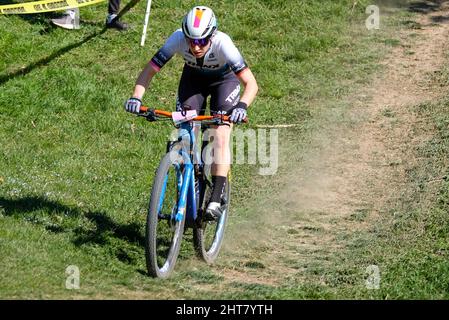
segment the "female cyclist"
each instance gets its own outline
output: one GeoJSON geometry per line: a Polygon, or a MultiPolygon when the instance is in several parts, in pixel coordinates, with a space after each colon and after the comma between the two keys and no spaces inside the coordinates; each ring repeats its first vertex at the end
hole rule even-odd
{"type": "MultiPolygon", "coordinates": [[[[253,101],[258,91],[258,86],[253,74],[247,65],[241,54],[228,35],[217,30],[217,23],[215,15],[210,8],[203,6],[195,6],[183,19],[181,28],[172,33],[163,46],[156,53],[138,76],[132,97],[125,102],[125,110],[134,113],[138,113],[142,104],[142,98],[154,75],[176,54],[181,55],[185,62],[178,89],[178,94],[176,106],[178,111],[185,110],[196,110],[198,114],[204,114],[207,97],[210,96],[210,110],[211,114],[229,115],[231,123],[239,123],[246,117],[247,109],[253,101]],[[240,83],[244,88],[243,93],[240,97],[240,83]]],[[[214,135],[214,157],[212,167],[213,190],[206,212],[206,219],[217,219],[222,215],[221,198],[230,166],[230,154],[229,145],[232,126],[217,126],[214,135]]]]}

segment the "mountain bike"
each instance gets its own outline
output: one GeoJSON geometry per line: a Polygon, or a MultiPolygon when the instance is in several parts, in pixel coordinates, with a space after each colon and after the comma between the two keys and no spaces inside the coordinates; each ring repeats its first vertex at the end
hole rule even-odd
{"type": "Polygon", "coordinates": [[[227,116],[211,116],[191,114],[150,109],[142,106],[140,115],[150,121],[169,120],[173,119],[178,130],[178,139],[167,143],[167,151],[160,162],[153,182],[147,215],[145,237],[145,250],[147,270],[151,276],[159,278],[167,278],[172,273],[180,251],[182,237],[187,228],[193,228],[193,242],[196,254],[209,265],[216,260],[223,242],[225,228],[229,213],[231,186],[231,174],[228,174],[227,181],[221,200],[222,214],[218,221],[205,219],[205,211],[212,191],[211,166],[210,161],[204,161],[202,155],[212,143],[207,139],[199,139],[201,135],[205,138],[207,129],[213,126],[230,125],[227,116]],[[202,142],[200,147],[198,142],[202,142]]]}

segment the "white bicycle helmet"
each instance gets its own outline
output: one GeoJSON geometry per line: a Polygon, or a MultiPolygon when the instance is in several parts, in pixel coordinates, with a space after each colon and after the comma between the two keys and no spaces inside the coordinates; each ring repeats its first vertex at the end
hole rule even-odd
{"type": "Polygon", "coordinates": [[[182,24],[182,30],[185,36],[191,39],[202,39],[206,38],[210,36],[214,33],[217,28],[217,22],[215,16],[213,12],[209,7],[203,6],[195,6],[184,18],[182,24]]]}

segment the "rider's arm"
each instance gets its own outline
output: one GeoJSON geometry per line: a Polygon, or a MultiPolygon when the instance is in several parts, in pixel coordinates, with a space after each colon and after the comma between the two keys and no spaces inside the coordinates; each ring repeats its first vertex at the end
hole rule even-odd
{"type": "Polygon", "coordinates": [[[175,53],[180,52],[180,43],[185,40],[181,29],[178,29],[169,37],[165,43],[152,58],[142,71],[137,79],[136,84],[134,90],[133,97],[137,98],[142,99],[142,98],[152,79],[155,74],[172,58],[175,53]]]}
{"type": "Polygon", "coordinates": [[[255,78],[253,74],[249,68],[248,67],[243,70],[236,74],[236,75],[244,86],[244,90],[242,95],[240,99],[240,101],[245,103],[248,107],[253,101],[258,91],[258,86],[255,78]]]}
{"type": "Polygon", "coordinates": [[[257,83],[253,74],[246,63],[239,50],[238,50],[229,36],[225,34],[220,34],[220,42],[222,54],[223,54],[227,63],[229,64],[230,68],[236,75],[244,87],[243,93],[239,101],[244,103],[248,106],[252,103],[258,91],[258,87],[257,83]]]}
{"type": "Polygon", "coordinates": [[[133,97],[137,98],[141,100],[153,77],[158,71],[154,68],[151,62],[149,62],[142,71],[138,77],[136,83],[133,94],[133,97]]]}

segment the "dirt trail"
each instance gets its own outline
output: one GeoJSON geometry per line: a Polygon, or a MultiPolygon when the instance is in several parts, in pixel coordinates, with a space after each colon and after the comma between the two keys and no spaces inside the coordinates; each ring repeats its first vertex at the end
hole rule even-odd
{"type": "MultiPolygon", "coordinates": [[[[416,125],[420,120],[413,111],[413,106],[438,99],[443,89],[431,84],[431,74],[440,70],[444,61],[449,37],[449,3],[444,3],[438,10],[420,15],[414,28],[407,29],[394,36],[401,41],[384,61],[384,69],[373,80],[371,84],[346,101],[348,107],[337,119],[331,110],[324,115],[322,130],[316,133],[302,163],[287,166],[298,168],[290,182],[291,189],[282,193],[280,202],[287,204],[285,208],[264,207],[263,216],[272,216],[272,211],[277,212],[290,222],[273,229],[271,235],[264,234],[265,239],[274,238],[276,243],[257,244],[247,256],[240,257],[243,266],[220,272],[230,281],[272,284],[290,277],[300,277],[304,269],[318,266],[323,269],[337,248],[344,247],[344,234],[368,228],[390,207],[396,205],[407,190],[406,170],[416,163],[414,148],[426,140],[431,129],[416,125]],[[245,268],[244,260],[261,262],[261,268],[245,268]]],[[[246,246],[251,243],[250,239],[241,245],[246,246]]],[[[236,250],[231,255],[236,259],[236,250]]]]}

